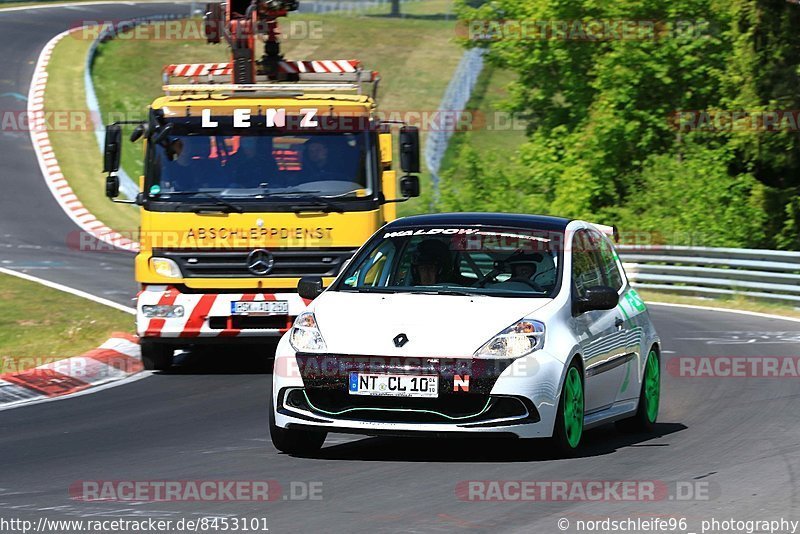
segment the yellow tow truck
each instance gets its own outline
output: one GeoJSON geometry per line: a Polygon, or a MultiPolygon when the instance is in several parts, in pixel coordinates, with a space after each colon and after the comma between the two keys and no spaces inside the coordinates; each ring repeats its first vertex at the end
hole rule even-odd
{"type": "Polygon", "coordinates": [[[393,169],[393,125],[379,120],[375,110],[378,73],[365,70],[358,60],[285,60],[279,53],[277,18],[298,8],[295,0],[247,0],[208,5],[204,26],[209,42],[227,41],[233,51],[231,63],[167,65],[163,71],[165,95],[152,102],[146,123],[136,123],[130,140],[144,143],[144,169],[136,199],[118,199],[123,121],[107,126],[104,154],[107,196],[116,202],[134,203],[141,208],[140,249],[135,260],[136,281],[140,284],[136,318],[144,367],[158,370],[170,367],[175,350],[207,343],[251,342],[284,334],[309,301],[296,292],[299,281],[313,288],[330,283],[357,248],[382,225],[396,218],[396,203],[419,195],[419,133],[416,127],[399,125],[399,152],[403,174],[400,180],[393,169]],[[265,41],[265,54],[257,59],[254,52],[257,41],[265,41]]]}

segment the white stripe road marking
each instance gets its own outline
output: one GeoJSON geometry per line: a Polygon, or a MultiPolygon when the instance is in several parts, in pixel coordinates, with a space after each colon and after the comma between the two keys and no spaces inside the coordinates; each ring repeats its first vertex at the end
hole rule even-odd
{"type": "Polygon", "coordinates": [[[744,310],[737,310],[707,306],[680,304],[657,302],[649,302],[645,300],[645,304],[649,306],[652,305],[668,307],[676,307],[690,309],[711,311],[718,312],[738,314],[753,316],[763,318],[774,319],[793,322],[800,322],[800,318],[789,317],[785,316],[755,312],[744,310]]]}
{"type": "Polygon", "coordinates": [[[86,292],[46,280],[12,270],[0,267],[0,273],[12,276],[29,281],[76,296],[134,315],[136,312],[135,308],[128,307],[98,296],[93,295],[86,292]]]}

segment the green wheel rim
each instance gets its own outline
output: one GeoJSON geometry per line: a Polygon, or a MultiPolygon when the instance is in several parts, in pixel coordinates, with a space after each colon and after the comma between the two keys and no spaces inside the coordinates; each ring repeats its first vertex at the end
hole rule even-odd
{"type": "Polygon", "coordinates": [[[564,425],[567,441],[570,447],[574,448],[578,446],[582,435],[584,418],[584,405],[583,390],[580,375],[578,371],[575,367],[571,367],[568,372],[565,380],[563,406],[563,413],[564,425]]]}
{"type": "Polygon", "coordinates": [[[649,423],[655,423],[659,410],[660,388],[660,374],[658,358],[655,352],[652,350],[649,354],[645,370],[644,387],[644,398],[646,405],[646,413],[649,423]]]}

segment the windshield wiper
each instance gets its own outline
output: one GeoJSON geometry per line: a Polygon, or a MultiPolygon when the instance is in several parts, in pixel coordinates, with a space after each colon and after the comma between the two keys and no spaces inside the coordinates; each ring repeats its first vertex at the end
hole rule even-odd
{"type": "MultiPolygon", "coordinates": [[[[164,195],[177,195],[181,196],[186,195],[199,195],[214,201],[215,205],[227,207],[229,211],[231,211],[238,213],[243,213],[244,210],[240,207],[226,200],[220,196],[212,193],[200,191],[179,191],[177,192],[161,193],[164,195]]],[[[191,210],[196,213],[207,210],[207,208],[197,207],[191,210]]]]}
{"type": "Polygon", "coordinates": [[[410,293],[417,294],[440,295],[471,296],[485,296],[484,294],[480,293],[465,291],[460,289],[441,287],[443,288],[429,288],[409,291],[410,293]]]}
{"type": "Polygon", "coordinates": [[[317,206],[323,206],[328,209],[324,211],[333,211],[339,213],[344,213],[345,210],[337,203],[325,197],[314,195],[305,195],[297,199],[301,202],[299,206],[295,205],[291,206],[293,211],[299,211],[303,201],[307,201],[311,204],[317,206]]]}
{"type": "Polygon", "coordinates": [[[340,289],[338,291],[346,292],[369,293],[400,293],[404,291],[397,291],[396,289],[380,287],[351,287],[347,286],[340,289]]]}

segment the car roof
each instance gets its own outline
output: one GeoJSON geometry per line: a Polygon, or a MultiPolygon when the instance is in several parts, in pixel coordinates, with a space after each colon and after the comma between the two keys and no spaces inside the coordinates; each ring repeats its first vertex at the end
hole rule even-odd
{"type": "Polygon", "coordinates": [[[572,219],[539,215],[500,213],[437,213],[411,216],[395,220],[387,225],[386,229],[409,228],[424,226],[492,226],[516,228],[523,228],[563,232],[572,219]]]}

